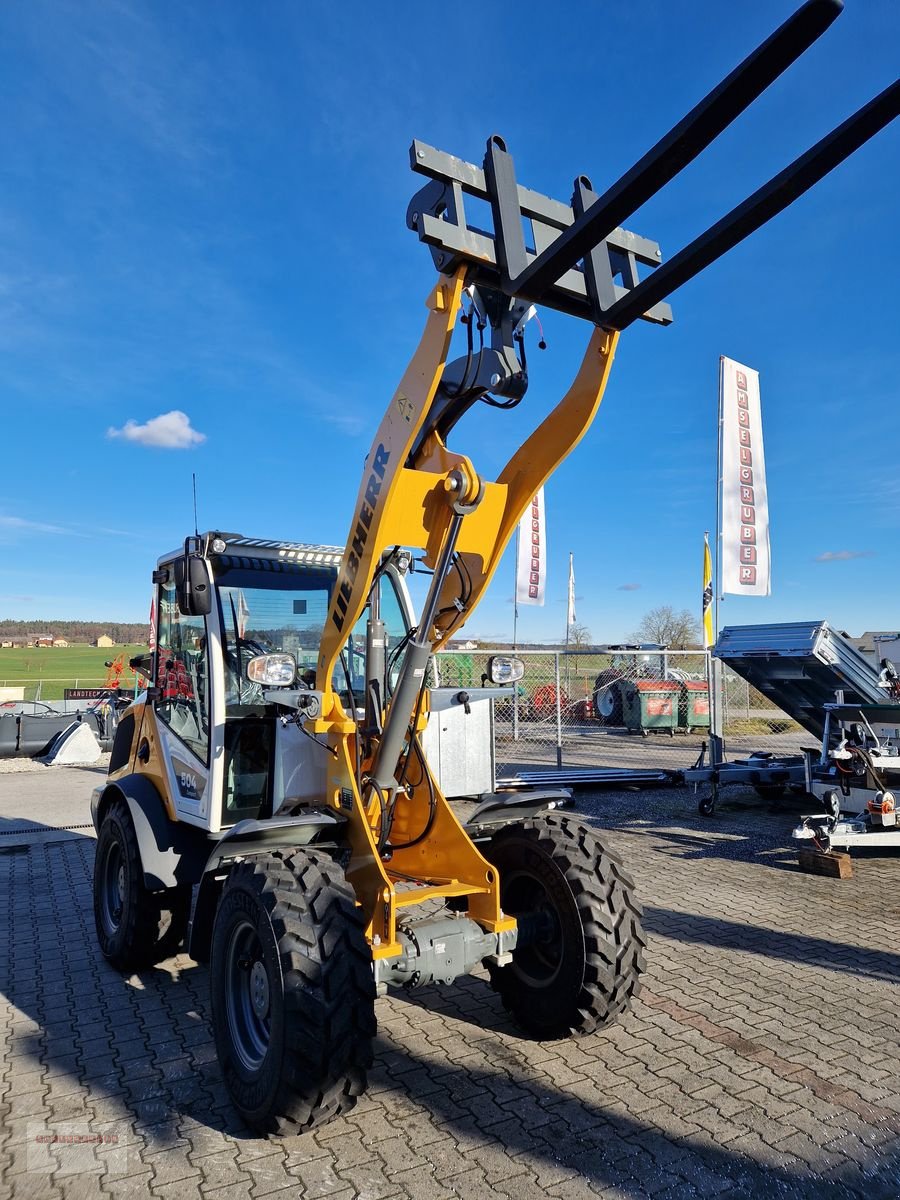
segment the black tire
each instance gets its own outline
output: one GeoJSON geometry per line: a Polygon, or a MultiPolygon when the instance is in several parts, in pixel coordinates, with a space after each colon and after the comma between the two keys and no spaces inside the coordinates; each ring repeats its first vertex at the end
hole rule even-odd
{"type": "Polygon", "coordinates": [[[633,883],[618,857],[606,848],[593,830],[567,816],[550,814],[501,829],[492,839],[484,853],[500,872],[502,910],[520,918],[525,943],[514,951],[512,963],[500,967],[489,965],[491,983],[518,1024],[529,1034],[542,1040],[592,1032],[608,1024],[626,1010],[638,992],[645,942],[640,923],[641,910],[633,892],[633,883]]]}
{"type": "Polygon", "coordinates": [[[339,866],[322,852],[286,850],[234,865],[219,901],[212,937],[210,975],[213,1029],[223,1077],[234,1104],[247,1123],[262,1133],[288,1135],[303,1133],[351,1109],[365,1089],[376,1028],[374,1009],[375,992],[371,953],[353,891],[339,866]]]}
{"type": "Polygon", "coordinates": [[[127,804],[121,800],[114,800],[106,811],[98,835],[93,874],[93,896],[95,924],[101,952],[119,970],[135,970],[155,964],[173,955],[183,943],[190,913],[191,887],[186,885],[162,891],[150,891],[145,886],[138,842],[127,804]]]}

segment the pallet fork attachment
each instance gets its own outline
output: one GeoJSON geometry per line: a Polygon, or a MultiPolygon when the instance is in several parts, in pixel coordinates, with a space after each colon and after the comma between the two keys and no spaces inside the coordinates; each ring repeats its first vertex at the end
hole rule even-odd
{"type": "Polygon", "coordinates": [[[659,246],[624,231],[620,224],[683,170],[830,26],[842,10],[841,0],[809,0],[600,197],[594,194],[587,176],[578,176],[571,205],[561,204],[517,185],[513,161],[502,138],[490,138],[482,169],[415,141],[410,152],[412,169],[433,180],[412,198],[406,222],[431,249],[438,270],[453,270],[461,261],[469,264],[468,280],[524,301],[542,304],[586,318],[603,327],[622,330],[640,317],[666,325],[672,320],[665,298],[795,200],[895,118],[900,110],[900,82],[896,81],[661,267],[659,246]],[[467,226],[464,208],[465,194],[489,201],[494,221],[493,236],[467,226]],[[535,252],[526,249],[521,218],[531,221],[535,252]],[[638,280],[637,263],[656,268],[645,281],[638,280]]]}

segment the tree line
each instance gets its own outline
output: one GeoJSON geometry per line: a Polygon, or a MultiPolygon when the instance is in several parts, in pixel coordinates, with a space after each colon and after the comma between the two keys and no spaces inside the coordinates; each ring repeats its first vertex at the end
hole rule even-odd
{"type": "Polygon", "coordinates": [[[100,636],[106,634],[118,644],[147,644],[149,637],[149,624],[136,622],[102,622],[78,620],[30,620],[0,619],[0,638],[24,637],[30,635],[60,637],[74,643],[90,643],[100,636]]]}

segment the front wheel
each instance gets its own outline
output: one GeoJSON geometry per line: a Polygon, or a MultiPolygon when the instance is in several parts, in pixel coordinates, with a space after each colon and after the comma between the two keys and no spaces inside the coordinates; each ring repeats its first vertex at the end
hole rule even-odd
{"type": "Polygon", "coordinates": [[[633,891],[633,883],[618,857],[606,848],[592,829],[568,817],[552,814],[500,829],[486,849],[486,855],[500,872],[502,909],[519,921],[520,939],[510,965],[489,967],[492,984],[517,1022],[535,1038],[555,1038],[595,1031],[611,1022],[628,1007],[638,991],[645,943],[640,921],[641,910],[633,891]]]}
{"type": "Polygon", "coordinates": [[[223,890],[213,929],[210,968],[213,1027],[219,1061],[231,1099],[247,1123],[263,1133],[299,1134],[350,1110],[365,1087],[375,1031],[373,970],[361,912],[339,865],[319,851],[278,852],[234,865],[223,890]]]}

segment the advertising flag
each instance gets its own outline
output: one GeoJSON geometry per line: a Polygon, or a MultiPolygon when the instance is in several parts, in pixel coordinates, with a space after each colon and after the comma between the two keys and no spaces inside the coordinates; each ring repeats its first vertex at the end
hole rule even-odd
{"type": "Polygon", "coordinates": [[[575,600],[575,585],[573,561],[573,554],[569,553],[569,560],[568,591],[567,618],[567,625],[571,626],[576,623],[575,600]]]}
{"type": "Polygon", "coordinates": [[[720,360],[721,502],[721,567],[720,584],[722,593],[763,596],[771,593],[771,575],[769,525],[758,372],[723,356],[720,360]]]}
{"type": "Polygon", "coordinates": [[[546,576],[546,536],[544,502],[544,488],[535,495],[520,522],[517,543],[516,583],[516,603],[543,606],[545,598],[546,576]]]}
{"type": "Polygon", "coordinates": [[[241,639],[245,638],[247,629],[247,624],[250,613],[243,590],[240,590],[238,594],[237,617],[237,636],[241,639]]]}
{"type": "Polygon", "coordinates": [[[702,615],[703,648],[708,649],[712,647],[714,640],[712,605],[713,596],[712,573],[712,565],[709,544],[709,535],[705,532],[704,539],[702,615]]]}

